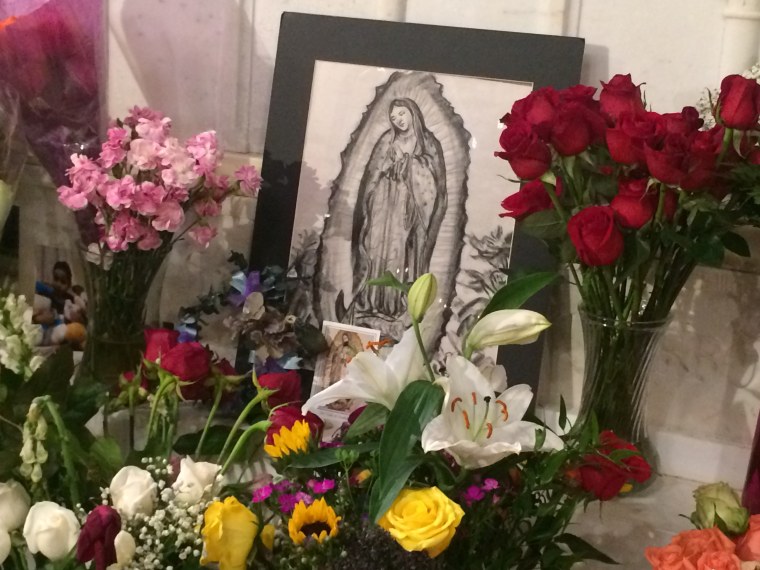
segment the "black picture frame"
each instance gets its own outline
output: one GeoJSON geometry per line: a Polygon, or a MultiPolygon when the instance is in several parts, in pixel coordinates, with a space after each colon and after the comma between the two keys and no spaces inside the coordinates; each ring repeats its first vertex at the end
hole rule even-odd
{"type": "MultiPolygon", "coordinates": [[[[315,62],[326,61],[531,83],[534,89],[549,86],[559,89],[571,86],[579,82],[585,40],[579,38],[505,32],[292,13],[284,13],[281,21],[262,169],[264,185],[259,195],[254,224],[250,263],[252,270],[274,265],[286,267],[289,260],[306,132],[315,62]]],[[[525,346],[500,348],[498,362],[506,366],[510,382],[529,383],[537,392],[543,344],[541,337],[538,342],[525,346]]],[[[513,237],[510,269],[534,270],[553,267],[555,263],[540,241],[521,232],[518,223],[513,237]]],[[[528,301],[524,308],[547,313],[550,291],[544,290],[528,301]]],[[[245,366],[248,354],[238,354],[238,364],[245,366]]],[[[496,150],[499,140],[484,141],[496,150]]]]}

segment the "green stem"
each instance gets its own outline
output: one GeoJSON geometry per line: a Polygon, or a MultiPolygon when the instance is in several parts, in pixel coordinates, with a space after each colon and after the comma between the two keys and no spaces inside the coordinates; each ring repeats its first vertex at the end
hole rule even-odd
{"type": "Polygon", "coordinates": [[[252,434],[257,431],[266,431],[271,424],[271,422],[267,420],[263,420],[256,423],[246,429],[240,437],[233,448],[228,459],[225,461],[219,475],[224,475],[231,464],[245,445],[252,434]]]}
{"type": "Polygon", "coordinates": [[[236,420],[225,442],[219,456],[219,462],[221,462],[227,449],[228,449],[234,438],[237,431],[247,418],[252,409],[276,391],[260,388],[255,398],[252,399],[246,406],[236,420]]]}
{"type": "Polygon", "coordinates": [[[148,437],[152,438],[155,428],[155,424],[157,416],[157,409],[169,387],[176,383],[173,381],[162,382],[159,387],[159,388],[154,397],[151,407],[148,426],[148,437]]]}
{"type": "Polygon", "coordinates": [[[619,319],[624,320],[622,305],[615,290],[611,270],[609,266],[602,267],[602,274],[608,290],[608,294],[610,295],[613,307],[619,319]]]}
{"type": "Polygon", "coordinates": [[[76,470],[71,447],[70,435],[59,412],[57,405],[50,400],[49,396],[45,396],[40,399],[45,406],[56,428],[60,440],[61,452],[66,473],[66,478],[69,484],[69,491],[73,506],[81,504],[76,478],[77,471],[76,470]]]}
{"type": "Polygon", "coordinates": [[[429,357],[427,353],[425,345],[423,341],[419,324],[420,323],[413,319],[412,323],[418,345],[422,354],[424,360],[427,373],[431,382],[435,382],[435,377],[429,357]]]}
{"type": "Polygon", "coordinates": [[[223,379],[219,379],[216,386],[214,401],[206,421],[202,434],[195,451],[196,458],[201,454],[202,448],[215,415],[218,409],[224,390],[224,385],[225,383],[223,379]]]}
{"type": "Polygon", "coordinates": [[[0,421],[1,421],[13,427],[19,431],[23,433],[23,431],[22,427],[11,421],[1,415],[0,416],[0,421]]]}

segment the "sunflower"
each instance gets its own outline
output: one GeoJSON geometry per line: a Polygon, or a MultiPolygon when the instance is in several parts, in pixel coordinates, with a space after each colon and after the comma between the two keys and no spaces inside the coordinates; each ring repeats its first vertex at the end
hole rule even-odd
{"type": "Polygon", "coordinates": [[[281,458],[292,453],[304,452],[308,450],[311,434],[310,428],[307,422],[303,420],[299,420],[293,424],[292,428],[282,427],[279,432],[273,435],[273,444],[265,444],[264,448],[267,454],[275,458],[281,458]]]}
{"type": "Polygon", "coordinates": [[[333,537],[337,535],[339,522],[342,518],[337,516],[333,508],[327,505],[325,499],[322,498],[308,506],[302,501],[296,505],[288,525],[289,534],[294,543],[299,545],[303,543],[307,537],[311,537],[322,543],[328,536],[333,537]]]}

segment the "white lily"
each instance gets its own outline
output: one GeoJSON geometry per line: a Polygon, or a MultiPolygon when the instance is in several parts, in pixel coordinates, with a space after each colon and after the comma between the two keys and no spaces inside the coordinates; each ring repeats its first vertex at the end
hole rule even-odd
{"type": "Polygon", "coordinates": [[[367,403],[377,403],[392,409],[404,388],[413,381],[425,378],[425,366],[423,357],[415,337],[413,329],[407,329],[400,342],[393,347],[385,360],[370,351],[360,352],[347,364],[346,377],[310,398],[301,409],[304,414],[338,399],[357,399],[367,403]]]}
{"type": "MultiPolygon", "coordinates": [[[[446,390],[442,413],[429,422],[422,433],[421,444],[426,452],[445,450],[463,467],[473,469],[489,466],[509,455],[535,449],[537,424],[521,420],[532,400],[532,390],[527,384],[516,385],[495,396],[489,380],[468,360],[460,356],[449,358],[447,365],[448,378],[438,379],[446,390]]],[[[548,429],[541,450],[554,450],[563,448],[563,441],[548,429]]]]}
{"type": "Polygon", "coordinates": [[[474,351],[485,347],[510,344],[528,344],[534,342],[540,333],[552,324],[542,315],[533,311],[516,309],[494,311],[481,318],[473,327],[465,340],[465,356],[469,356],[474,351]]]}

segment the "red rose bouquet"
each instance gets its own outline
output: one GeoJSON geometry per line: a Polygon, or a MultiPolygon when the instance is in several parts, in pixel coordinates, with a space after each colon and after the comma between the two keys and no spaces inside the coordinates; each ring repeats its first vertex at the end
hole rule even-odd
{"type": "Polygon", "coordinates": [[[524,230],[544,240],[556,258],[567,265],[581,296],[587,363],[581,416],[595,412],[601,425],[637,442],[643,435],[642,413],[647,367],[674,302],[697,263],[720,265],[726,249],[748,256],[748,245],[731,229],[754,216],[755,198],[750,189],[755,182],[760,147],[756,129],[760,112],[760,85],[737,75],[725,78],[714,111],[716,125],[706,131],[696,109],[687,106],[681,112],[660,114],[646,109],[640,88],[628,75],[617,75],[604,85],[597,100],[595,88],[581,85],[562,90],[545,87],[516,102],[502,120],[506,126],[500,137],[502,150],[494,154],[508,161],[524,185],[503,201],[504,215],[519,220],[524,230]]]}

